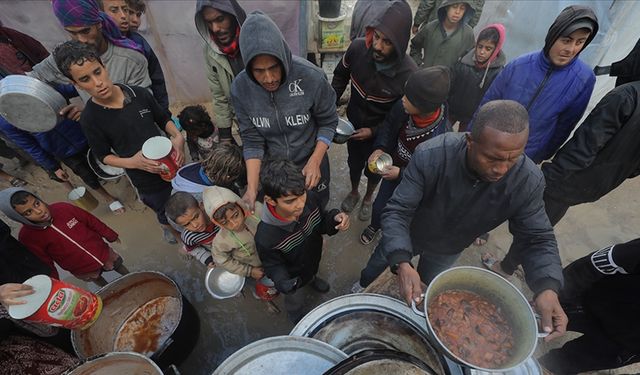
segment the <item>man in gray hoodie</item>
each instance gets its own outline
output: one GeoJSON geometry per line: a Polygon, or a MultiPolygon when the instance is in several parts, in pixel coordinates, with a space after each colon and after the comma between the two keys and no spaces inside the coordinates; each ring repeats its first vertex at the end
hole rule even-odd
{"type": "Polygon", "coordinates": [[[338,121],[335,93],[322,70],[298,56],[293,56],[282,34],[274,22],[262,12],[256,11],[249,14],[240,32],[240,47],[243,58],[246,62],[246,69],[238,75],[232,84],[231,95],[239,125],[247,171],[247,190],[243,198],[253,209],[258,190],[259,173],[263,157],[291,160],[302,169],[307,189],[313,189],[320,194],[323,207],[329,200],[329,163],[326,152],[333,138],[338,121]]]}
{"type": "Polygon", "coordinates": [[[213,98],[214,123],[218,129],[221,142],[232,142],[232,125],[235,115],[230,99],[231,81],[245,68],[239,45],[239,39],[240,29],[246,17],[245,12],[236,0],[198,0],[196,6],[195,22],[197,30],[203,39],[203,52],[205,59],[205,68],[209,85],[213,98]]]}

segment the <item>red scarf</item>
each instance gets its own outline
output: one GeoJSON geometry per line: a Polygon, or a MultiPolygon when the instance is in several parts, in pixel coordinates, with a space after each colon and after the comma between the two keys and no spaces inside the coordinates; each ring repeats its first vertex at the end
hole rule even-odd
{"type": "Polygon", "coordinates": [[[421,117],[417,115],[411,115],[414,125],[419,128],[423,128],[427,126],[432,124],[439,116],[442,109],[440,107],[430,115],[426,117],[421,117]]]}
{"type": "Polygon", "coordinates": [[[277,213],[275,207],[267,203],[266,206],[270,213],[278,220],[284,222],[290,222],[290,221],[284,218],[277,213]]]}
{"type": "Polygon", "coordinates": [[[218,47],[220,48],[221,52],[231,57],[235,57],[238,54],[239,50],[239,44],[238,40],[239,38],[240,28],[238,25],[236,28],[235,36],[233,40],[230,44],[226,46],[222,46],[219,42],[217,38],[213,34],[212,38],[218,47]]]}

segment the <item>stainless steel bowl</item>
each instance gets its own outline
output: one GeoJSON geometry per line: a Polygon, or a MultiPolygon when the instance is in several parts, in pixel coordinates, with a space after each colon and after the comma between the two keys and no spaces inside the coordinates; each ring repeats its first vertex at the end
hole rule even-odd
{"type": "Polygon", "coordinates": [[[346,143],[351,136],[356,131],[352,124],[348,121],[340,118],[337,126],[335,136],[334,134],[333,142],[338,144],[342,144],[346,143]]]}
{"type": "Polygon", "coordinates": [[[62,95],[49,85],[32,77],[21,75],[9,75],[0,81],[0,115],[4,117],[9,123],[16,127],[29,132],[44,132],[53,129],[62,119],[58,112],[67,105],[66,99],[62,95]]]}
{"type": "Polygon", "coordinates": [[[219,267],[208,269],[205,279],[205,284],[208,291],[215,299],[225,299],[233,297],[239,294],[244,286],[245,282],[245,277],[227,271],[219,267]]]}

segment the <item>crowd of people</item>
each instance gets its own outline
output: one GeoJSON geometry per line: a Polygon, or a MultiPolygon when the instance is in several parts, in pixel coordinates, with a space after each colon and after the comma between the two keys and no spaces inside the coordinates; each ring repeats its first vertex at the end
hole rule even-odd
{"type": "MultiPolygon", "coordinates": [[[[317,274],[323,254],[323,236],[350,229],[350,215],[359,205],[357,219],[369,223],[358,238],[365,246],[379,241],[351,292],[361,292],[388,268],[396,275],[405,302],[420,302],[424,285],[453,265],[467,246],[486,243],[490,231],[507,221],[514,241],[502,261],[488,253],[481,255],[484,266],[507,278],[521,265],[548,341],[564,334],[567,329],[586,333],[540,358],[544,367],[556,374],[615,368],[640,360],[639,333],[632,321],[640,305],[624,298],[637,290],[638,240],[601,249],[563,269],[553,228],[573,205],[595,201],[640,172],[640,42],[627,58],[603,70],[618,78],[617,87],[606,95],[579,126],[594,88],[596,75],[578,56],[598,34],[598,20],[592,8],[569,5],[552,21],[541,49],[510,60],[503,51],[509,30],[495,22],[474,33],[485,1],[421,0],[415,18],[406,0],[357,1],[354,11],[350,44],[328,81],[323,69],[292,53],[277,24],[260,10],[247,14],[236,0],[196,0],[195,27],[203,44],[204,66],[213,99],[211,115],[203,106],[188,106],[173,117],[161,64],[149,43],[137,31],[146,8],[143,0],[52,0],[53,13],[70,37],[50,54],[35,38],[0,25],[0,75],[24,74],[50,84],[67,99],[79,96],[84,104],[69,104],[60,111],[64,119],[48,132],[21,130],[0,117],[3,156],[31,159],[70,191],[70,170],[107,202],[112,214],[126,215],[124,204],[104,188],[89,163],[92,158],[108,166],[122,168],[140,200],[155,213],[165,240],[210,268],[215,267],[270,285],[283,295],[288,318],[295,323],[311,308],[304,303],[308,288],[325,294],[331,286],[317,274]],[[330,165],[328,155],[339,119],[336,109],[348,85],[351,91],[345,115],[356,130],[347,142],[350,190],[337,209],[329,209],[330,165]],[[144,156],[141,148],[149,138],[168,137],[179,169],[171,180],[163,179],[165,166],[144,156]],[[386,153],[392,164],[380,170],[368,167],[386,153]],[[359,189],[363,171],[368,182],[362,199],[359,189]]],[[[3,363],[35,340],[49,357],[56,355],[56,343],[70,353],[53,331],[35,334],[7,316],[5,309],[33,291],[20,283],[39,272],[58,278],[56,264],[76,277],[104,287],[103,271],[129,272],[121,257],[109,244],[119,241],[119,234],[85,210],[64,202],[46,203],[21,180],[2,171],[1,177],[15,186],[0,192],[0,211],[22,225],[16,240],[1,222],[0,327],[3,363]]],[[[54,360],[22,368],[37,373],[55,370],[54,360]]],[[[77,362],[71,356],[57,354],[61,367],[77,362]]],[[[21,363],[14,361],[3,369],[16,374],[21,363]]]]}

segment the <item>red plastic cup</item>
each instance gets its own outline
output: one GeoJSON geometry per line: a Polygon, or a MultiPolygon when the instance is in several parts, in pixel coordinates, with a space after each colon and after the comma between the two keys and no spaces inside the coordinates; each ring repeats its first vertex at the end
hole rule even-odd
{"type": "Polygon", "coordinates": [[[161,136],[156,136],[148,139],[142,146],[142,153],[145,158],[159,162],[163,170],[160,174],[161,178],[166,181],[171,181],[176,175],[179,168],[176,160],[177,154],[171,142],[168,138],[161,136]]]}
{"type": "Polygon", "coordinates": [[[26,304],[9,306],[8,312],[12,318],[71,329],[86,329],[97,320],[102,310],[102,301],[100,297],[90,292],[65,282],[42,275],[37,275],[22,283],[33,286],[35,293],[21,298],[26,304]]]}
{"type": "Polygon", "coordinates": [[[262,300],[266,301],[270,301],[276,298],[279,294],[272,280],[265,276],[256,282],[255,287],[255,291],[257,296],[262,300]]]}

